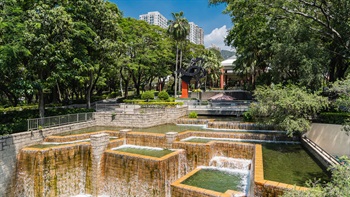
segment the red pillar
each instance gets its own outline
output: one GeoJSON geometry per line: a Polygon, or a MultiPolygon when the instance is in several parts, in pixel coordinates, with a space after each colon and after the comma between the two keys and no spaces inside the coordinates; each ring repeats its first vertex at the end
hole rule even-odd
{"type": "Polygon", "coordinates": [[[220,82],[220,88],[223,89],[224,89],[224,69],[221,69],[220,82]]]}
{"type": "Polygon", "coordinates": [[[182,85],[182,94],[180,98],[188,98],[188,84],[182,80],[181,87],[182,85]]]}

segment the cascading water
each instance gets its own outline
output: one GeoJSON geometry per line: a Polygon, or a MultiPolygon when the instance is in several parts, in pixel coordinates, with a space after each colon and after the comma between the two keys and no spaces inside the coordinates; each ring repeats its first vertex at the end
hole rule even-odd
{"type": "Polygon", "coordinates": [[[250,187],[250,178],[252,161],[247,159],[242,159],[225,157],[221,156],[215,156],[210,160],[209,164],[209,168],[213,168],[219,170],[229,173],[234,174],[238,174],[243,177],[242,178],[241,184],[240,188],[243,193],[248,194],[250,187]]]}
{"type": "Polygon", "coordinates": [[[88,146],[67,146],[65,147],[46,149],[25,149],[21,151],[18,160],[15,190],[13,195],[17,197],[56,196],[72,196],[81,193],[89,192],[89,187],[91,184],[89,173],[90,149],[88,146]]]}
{"type": "Polygon", "coordinates": [[[214,156],[210,161],[209,166],[212,166],[220,168],[227,168],[243,170],[250,170],[251,160],[243,159],[232,158],[219,156],[214,156]]]}

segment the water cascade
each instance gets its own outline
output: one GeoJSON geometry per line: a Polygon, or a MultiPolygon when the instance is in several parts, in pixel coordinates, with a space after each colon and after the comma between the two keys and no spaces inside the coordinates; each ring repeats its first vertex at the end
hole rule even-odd
{"type": "Polygon", "coordinates": [[[216,156],[212,158],[209,163],[209,166],[212,166],[220,168],[227,168],[243,170],[250,170],[251,162],[251,160],[245,159],[230,158],[228,157],[216,156]]]}
{"type": "Polygon", "coordinates": [[[91,147],[87,145],[65,145],[63,146],[42,149],[34,148],[26,148],[21,151],[18,157],[16,184],[14,194],[15,197],[48,196],[70,196],[77,195],[80,193],[90,193],[91,183],[92,185],[91,176],[91,147]]]}
{"type": "Polygon", "coordinates": [[[117,151],[126,147],[139,148],[141,153],[143,149],[148,150],[161,151],[164,149],[158,148],[124,145],[115,149],[106,151],[103,163],[104,163],[103,169],[104,175],[104,186],[101,193],[105,195],[115,196],[115,194],[123,194],[120,196],[138,196],[142,197],[155,196],[161,196],[170,197],[170,184],[187,173],[185,164],[186,162],[185,150],[175,150],[171,153],[159,158],[139,154],[117,151]]]}

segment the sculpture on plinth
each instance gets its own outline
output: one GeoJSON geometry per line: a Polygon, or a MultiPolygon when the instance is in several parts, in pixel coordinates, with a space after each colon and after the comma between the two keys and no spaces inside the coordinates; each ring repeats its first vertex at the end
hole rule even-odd
{"type": "Polygon", "coordinates": [[[182,80],[181,87],[182,85],[182,93],[181,98],[188,98],[188,89],[190,82],[193,78],[197,81],[195,83],[195,87],[197,90],[200,79],[205,77],[207,74],[206,70],[202,67],[197,65],[199,62],[203,60],[203,58],[193,58],[191,61],[190,66],[186,69],[179,69],[178,72],[182,80]]]}

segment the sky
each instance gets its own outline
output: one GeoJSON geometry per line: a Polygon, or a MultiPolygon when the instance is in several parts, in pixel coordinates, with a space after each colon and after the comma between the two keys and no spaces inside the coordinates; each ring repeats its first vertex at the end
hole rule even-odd
{"type": "Polygon", "coordinates": [[[134,18],[139,19],[139,15],[147,13],[153,11],[157,11],[159,12],[168,19],[172,19],[172,14],[170,13],[184,11],[184,16],[189,22],[193,22],[204,30],[204,46],[209,47],[213,44],[223,49],[227,50],[231,50],[231,47],[225,46],[224,39],[227,35],[227,31],[233,26],[229,15],[221,13],[225,8],[226,4],[216,5],[209,5],[208,0],[109,0],[114,3],[115,3],[122,12],[124,17],[130,17],[134,18]]]}

